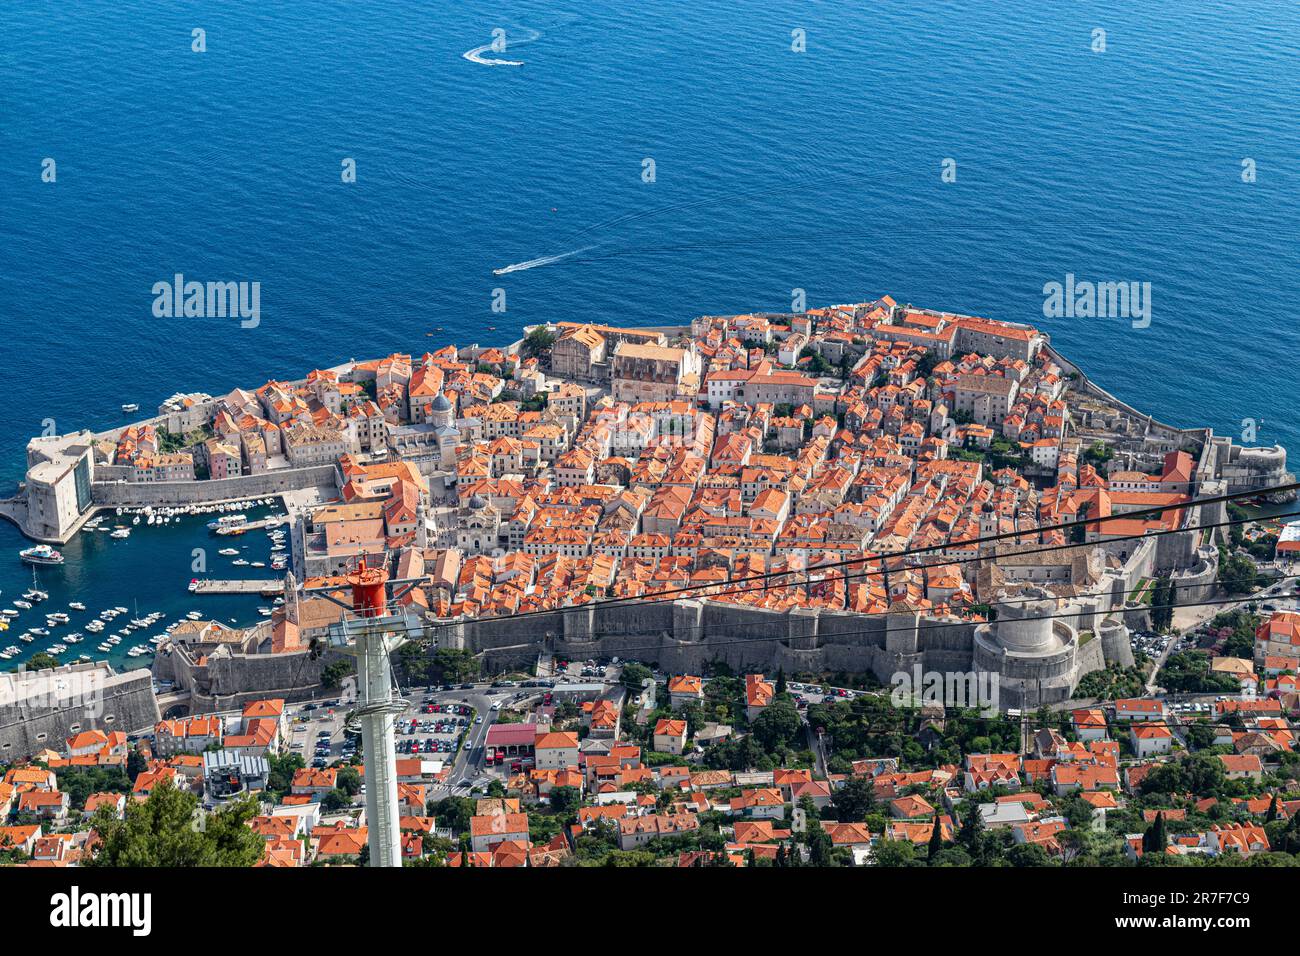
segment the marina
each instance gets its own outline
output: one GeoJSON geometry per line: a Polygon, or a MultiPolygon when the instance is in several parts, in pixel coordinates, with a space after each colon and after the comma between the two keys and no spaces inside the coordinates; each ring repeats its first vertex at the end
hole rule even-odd
{"type": "Polygon", "coordinates": [[[274,539],[260,533],[226,540],[239,543],[219,557],[206,523],[221,515],[239,513],[262,528],[284,523],[284,508],[277,497],[184,508],[102,509],[87,521],[80,532],[59,549],[64,559],[61,564],[33,566],[19,559],[18,552],[32,546],[8,523],[0,522],[0,550],[10,556],[0,561],[0,662],[0,670],[18,667],[41,652],[64,664],[81,659],[106,660],[119,670],[148,666],[162,641],[161,624],[186,620],[217,620],[228,625],[251,626],[264,618],[257,609],[283,588],[279,577],[231,584],[229,570],[231,556],[244,555],[248,564],[272,562],[274,539]],[[186,584],[197,575],[202,583],[211,575],[215,582],[195,591],[205,596],[199,613],[186,584]],[[196,550],[206,553],[206,569],[194,567],[196,550]]]}

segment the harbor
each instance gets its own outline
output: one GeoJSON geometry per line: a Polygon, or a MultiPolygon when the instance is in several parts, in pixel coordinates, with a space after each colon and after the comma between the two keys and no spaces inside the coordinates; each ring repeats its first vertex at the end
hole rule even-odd
{"type": "Polygon", "coordinates": [[[283,504],[277,497],[184,508],[100,509],[58,550],[60,561],[43,552],[19,556],[32,546],[13,526],[0,522],[0,670],[16,669],[39,653],[65,664],[88,660],[107,661],[118,671],[148,666],[169,630],[184,620],[216,620],[228,625],[251,626],[269,615],[281,588],[279,576],[289,562],[286,530],[274,527],[285,521],[283,504]],[[208,525],[214,518],[242,515],[242,535],[217,535],[208,525]],[[260,573],[257,580],[239,573],[244,567],[260,573]]]}

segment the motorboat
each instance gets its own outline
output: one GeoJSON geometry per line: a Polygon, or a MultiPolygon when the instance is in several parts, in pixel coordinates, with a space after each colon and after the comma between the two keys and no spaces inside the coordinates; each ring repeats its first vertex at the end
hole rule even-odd
{"type": "Polygon", "coordinates": [[[65,560],[63,554],[47,545],[41,544],[21,550],[18,555],[22,561],[30,565],[62,565],[65,560]]]}

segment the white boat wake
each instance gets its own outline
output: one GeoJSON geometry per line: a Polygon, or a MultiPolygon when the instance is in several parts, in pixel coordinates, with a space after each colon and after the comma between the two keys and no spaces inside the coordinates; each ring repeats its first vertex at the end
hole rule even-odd
{"type": "Polygon", "coordinates": [[[531,269],[547,265],[563,260],[594,248],[594,246],[588,246],[558,254],[539,257],[493,270],[493,274],[500,275],[531,269]]]}
{"type": "Polygon", "coordinates": [[[518,46],[533,42],[541,37],[541,31],[528,30],[529,36],[516,40],[508,40],[505,35],[504,30],[496,30],[494,34],[494,39],[487,44],[477,47],[462,54],[463,58],[471,62],[486,66],[508,66],[519,67],[524,65],[523,61],[503,59],[484,55],[488,53],[504,53],[509,46],[518,46]]]}

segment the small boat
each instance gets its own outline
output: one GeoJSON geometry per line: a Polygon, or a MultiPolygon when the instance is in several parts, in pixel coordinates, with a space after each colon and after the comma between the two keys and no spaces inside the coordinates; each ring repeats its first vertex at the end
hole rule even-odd
{"type": "Polygon", "coordinates": [[[35,641],[35,637],[28,632],[26,632],[19,636],[19,640],[25,643],[31,643],[35,641]]]}
{"type": "Polygon", "coordinates": [[[85,611],[86,607],[83,603],[75,601],[69,603],[69,608],[76,611],[85,611]]]}
{"type": "Polygon", "coordinates": [[[207,528],[212,531],[220,531],[233,529],[247,523],[248,520],[245,514],[236,514],[234,515],[224,515],[214,521],[208,523],[207,528]]]}
{"type": "Polygon", "coordinates": [[[14,604],[16,608],[20,608],[24,610],[31,609],[33,605],[29,601],[23,600],[15,600],[14,604]]]}
{"type": "Polygon", "coordinates": [[[256,568],[265,568],[266,566],[265,562],[259,561],[251,562],[251,567],[256,568]]]}
{"type": "Polygon", "coordinates": [[[232,548],[222,548],[218,553],[223,556],[236,556],[240,553],[238,549],[232,548]]]}
{"type": "Polygon", "coordinates": [[[121,411],[126,414],[134,413],[139,411],[139,405],[136,403],[126,403],[121,405],[121,411]]]}
{"type": "Polygon", "coordinates": [[[251,563],[244,559],[240,558],[232,562],[233,565],[238,566],[247,566],[251,563]]]}
{"type": "Polygon", "coordinates": [[[48,636],[50,632],[46,629],[37,627],[38,628],[32,628],[30,632],[31,633],[38,636],[48,636]]]}
{"type": "Polygon", "coordinates": [[[125,528],[117,529],[111,532],[110,537],[117,539],[125,539],[130,537],[130,530],[125,528]]]}
{"type": "Polygon", "coordinates": [[[65,559],[61,552],[42,544],[25,549],[19,552],[20,560],[30,565],[61,565],[65,559]]]}
{"type": "Polygon", "coordinates": [[[102,643],[98,646],[98,650],[103,653],[111,653],[113,647],[107,643],[102,643]]]}

